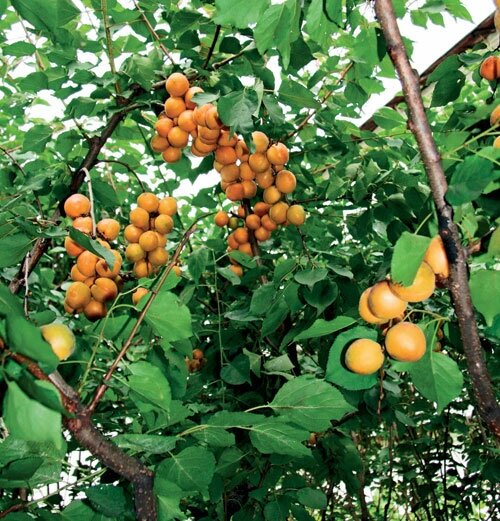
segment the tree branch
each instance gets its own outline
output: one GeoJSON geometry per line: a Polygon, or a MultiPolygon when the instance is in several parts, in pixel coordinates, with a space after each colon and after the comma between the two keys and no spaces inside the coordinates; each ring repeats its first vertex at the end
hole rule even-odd
{"type": "Polygon", "coordinates": [[[449,287],[458,321],[465,354],[475,396],[481,417],[495,437],[500,441],[500,408],[496,400],[481,345],[469,289],[466,256],[462,246],[458,229],[453,220],[453,211],[451,206],[446,202],[445,198],[448,187],[438,151],[425,113],[418,80],[411,66],[400,34],[391,0],[375,0],[375,11],[385,37],[389,54],[399,75],[410,116],[410,125],[417,142],[431,188],[438,218],[439,229],[450,264],[450,280],[449,287]]]}
{"type": "Polygon", "coordinates": [[[214,51],[219,35],[220,35],[221,27],[220,25],[217,25],[215,31],[214,35],[208,54],[204,63],[202,67],[204,69],[206,69],[209,63],[214,51]]]}
{"type": "MultiPolygon", "coordinates": [[[[112,75],[116,78],[116,68],[114,58],[113,48],[110,27],[108,21],[107,4],[107,0],[101,0],[101,9],[103,21],[104,28],[106,37],[106,44],[110,67],[112,75]]],[[[115,91],[118,96],[121,92],[121,91],[118,79],[115,79],[115,91]]]]}

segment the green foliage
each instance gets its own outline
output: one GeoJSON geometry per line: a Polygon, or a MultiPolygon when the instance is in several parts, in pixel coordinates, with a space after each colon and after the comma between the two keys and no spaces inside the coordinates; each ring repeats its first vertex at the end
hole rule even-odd
{"type": "MultiPolygon", "coordinates": [[[[447,291],[438,288],[430,300],[408,306],[407,320],[426,326],[427,350],[421,361],[409,365],[386,358],[382,372],[363,377],[346,370],[344,351],[358,337],[384,342],[382,328],[362,323],[357,309],[360,293],[388,275],[406,285],[412,281],[431,238],[438,230],[430,189],[403,103],[378,109],[373,117],[376,128],[357,126],[366,102],[385,89],[384,79],[396,77],[381,32],[365,0],[167,2],[140,0],[139,9],[124,1],[0,0],[0,311],[2,421],[0,425],[0,512],[17,503],[17,488],[29,491],[26,512],[13,512],[5,519],[133,520],[133,487],[81,448],[64,430],[63,423],[70,415],[50,382],[38,380],[11,353],[29,357],[48,374],[57,369],[87,405],[135,326],[148,298],[134,306],[130,298],[137,285],[155,289],[158,279],[133,280],[130,262],[122,264],[123,288],[104,319],[96,323],[64,312],[63,301],[72,262],[62,248],[67,235],[113,265],[114,257],[96,241],[68,226],[55,212],[81,177],[82,161],[97,144],[103,145],[89,168],[97,218],[112,217],[127,226],[129,209],[143,189],[177,197],[180,207],[166,246],[172,256],[189,222],[198,224],[181,256],[182,277],[171,273],[149,307],[92,420],[98,429],[118,447],[155,471],[154,488],[160,519],[298,520],[355,518],[365,507],[372,519],[481,519],[495,516],[498,457],[476,413],[455,315],[447,291]],[[212,166],[213,158],[194,159],[186,149],[180,162],[167,165],[149,147],[153,124],[167,96],[162,81],[174,70],[186,72],[204,90],[194,101],[215,104],[224,123],[250,143],[251,131],[263,130],[273,142],[284,141],[291,151],[287,167],[297,176],[297,189],[287,200],[303,204],[308,216],[303,227],[285,226],[260,245],[258,259],[226,248],[227,230],[214,227],[212,212],[238,210],[225,199],[212,166]],[[76,352],[60,363],[40,334],[39,326],[56,320],[70,325],[77,339],[76,352]],[[28,278],[29,292],[13,296],[8,289],[37,238],[51,243],[28,278]],[[201,369],[188,370],[194,348],[203,350],[201,369]],[[230,257],[245,268],[241,279],[228,268],[230,257]],[[120,113],[117,128],[105,130],[120,113]]],[[[499,365],[493,354],[500,337],[498,300],[499,216],[497,200],[499,153],[492,143],[500,131],[489,126],[489,115],[499,100],[495,85],[478,78],[479,63],[491,51],[480,41],[469,51],[447,58],[430,75],[423,99],[450,186],[446,194],[465,245],[470,247],[470,286],[487,363],[496,385],[499,365]]],[[[444,25],[450,17],[471,20],[460,0],[416,2],[395,0],[396,14],[405,18],[405,44],[412,53],[410,26],[444,25]]],[[[115,246],[123,255],[125,243],[121,235],[115,246]]],[[[90,195],[84,183],[77,191],[90,195]]]]}

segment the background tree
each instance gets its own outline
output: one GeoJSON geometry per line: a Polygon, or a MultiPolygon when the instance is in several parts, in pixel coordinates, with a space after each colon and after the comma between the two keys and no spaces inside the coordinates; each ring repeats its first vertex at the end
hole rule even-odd
{"type": "MultiPolygon", "coordinates": [[[[253,2],[252,9],[239,0],[166,2],[0,0],[0,32],[2,36],[0,156],[0,327],[3,440],[0,446],[0,516],[9,519],[270,519],[494,519],[498,513],[498,409],[488,373],[498,374],[493,352],[499,338],[498,279],[498,149],[493,145],[499,130],[489,117],[496,105],[496,81],[480,78],[481,61],[495,53],[482,41],[463,54],[449,56],[428,76],[424,112],[418,105],[417,80],[407,65],[390,10],[420,26],[445,23],[443,15],[471,19],[461,2],[375,2],[380,24],[370,6],[358,0],[253,2]],[[262,131],[291,150],[287,167],[296,175],[297,187],[287,199],[307,209],[304,226],[282,226],[257,246],[252,239],[252,256],[226,251],[228,230],[214,225],[214,214],[222,209],[237,214],[238,204],[227,200],[213,169],[213,154],[199,160],[186,149],[178,162],[167,164],[150,147],[156,121],[166,98],[166,77],[179,70],[204,91],[196,101],[215,104],[222,122],[252,145],[252,131],[262,131]],[[123,288],[103,319],[90,323],[83,314],[67,315],[63,304],[73,262],[63,246],[72,224],[63,207],[71,192],[90,195],[96,219],[113,218],[126,227],[131,206],[145,190],[163,197],[180,194],[167,247],[172,257],[156,277],[138,281],[151,291],[137,304],[130,299],[138,285],[128,261],[122,267],[123,288]],[[383,341],[384,329],[361,320],[357,306],[362,292],[388,275],[409,285],[431,240],[440,230],[451,265],[451,278],[426,301],[409,305],[405,316],[424,330],[428,349],[415,364],[387,359],[381,371],[363,377],[346,369],[344,351],[356,338],[383,341]],[[395,77],[394,62],[402,79],[410,105],[379,109],[374,117],[376,130],[362,130],[352,122],[371,95],[383,90],[382,77],[395,77]],[[76,339],[76,350],[61,363],[38,329],[55,321],[69,325],[76,339]],[[436,185],[436,158],[426,118],[440,154],[446,184],[436,185]],[[242,265],[242,277],[229,270],[229,256],[242,265]],[[467,307],[467,268],[475,316],[467,307]],[[457,228],[447,240],[451,217],[457,228]],[[173,273],[181,260],[181,277],[173,273]]],[[[71,230],[71,237],[107,259],[102,247],[71,230]]],[[[126,242],[120,233],[117,249],[124,253],[126,242]]],[[[245,208],[262,198],[262,190],[245,208]]]]}

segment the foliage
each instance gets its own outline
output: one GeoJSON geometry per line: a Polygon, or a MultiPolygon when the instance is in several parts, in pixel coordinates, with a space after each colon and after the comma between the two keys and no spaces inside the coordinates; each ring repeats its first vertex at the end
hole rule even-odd
{"type": "MultiPolygon", "coordinates": [[[[172,252],[191,221],[200,220],[183,259],[182,278],[168,277],[93,418],[104,434],[154,470],[159,519],[299,520],[370,517],[378,519],[482,519],[495,517],[499,458],[471,405],[471,387],[453,310],[447,292],[441,288],[431,300],[411,306],[411,317],[427,329],[427,355],[414,365],[388,361],[382,375],[358,376],[344,368],[342,354],[349,342],[359,337],[381,338],[380,331],[361,322],[357,308],[360,292],[390,272],[401,282],[410,282],[437,227],[430,191],[404,108],[380,108],[375,115],[376,131],[363,130],[354,122],[369,97],[384,90],[382,78],[395,76],[381,33],[365,0],[255,1],[225,0],[184,2],[105,0],[0,0],[1,63],[0,68],[0,335],[12,351],[31,357],[50,373],[58,362],[36,328],[57,319],[71,326],[77,338],[77,351],[57,368],[87,404],[138,319],[141,305],[133,306],[130,297],[137,283],[130,279],[104,319],[96,323],[64,314],[63,303],[71,261],[62,248],[70,220],[50,217],[69,193],[73,176],[111,118],[123,110],[123,120],[105,143],[91,172],[96,214],[128,224],[128,209],[145,187],[161,195],[177,195],[180,209],[168,245],[172,252]],[[212,172],[212,157],[201,161],[186,154],[178,163],[167,165],[149,147],[153,123],[166,96],[162,80],[175,70],[183,70],[217,103],[224,122],[246,137],[256,128],[291,147],[289,167],[299,180],[293,197],[306,208],[309,216],[301,230],[285,226],[260,248],[260,263],[247,259],[242,279],[229,271],[224,233],[211,222],[213,212],[231,209],[212,172]],[[21,299],[6,290],[38,237],[53,242],[29,278],[28,313],[25,318],[21,299]],[[185,361],[196,347],[202,349],[207,362],[200,371],[189,373],[185,361]],[[222,26],[212,55],[210,50],[218,24],[222,26]]],[[[478,77],[479,62],[491,51],[481,42],[465,54],[448,58],[430,75],[424,100],[450,185],[448,194],[466,246],[471,246],[471,287],[490,373],[499,369],[492,350],[499,340],[498,279],[498,253],[498,208],[499,152],[491,144],[498,131],[488,123],[496,98],[495,85],[478,77]]],[[[30,519],[133,519],[133,497],[130,485],[89,456],[59,427],[67,413],[50,383],[36,381],[28,371],[3,353],[0,380],[5,437],[0,447],[0,511],[16,503],[17,489],[28,489],[30,519]],[[47,486],[55,482],[67,487],[59,493],[47,486]]],[[[396,0],[396,12],[419,26],[444,25],[446,16],[471,19],[459,1],[416,3],[396,0]]],[[[28,519],[27,514],[12,514],[5,519],[28,519]]]]}

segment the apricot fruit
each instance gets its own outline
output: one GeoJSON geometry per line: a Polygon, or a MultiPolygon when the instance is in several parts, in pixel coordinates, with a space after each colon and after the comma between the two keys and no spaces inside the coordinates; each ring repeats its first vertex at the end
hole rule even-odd
{"type": "Polygon", "coordinates": [[[272,221],[268,214],[264,214],[261,219],[261,223],[262,227],[263,227],[270,232],[276,230],[278,226],[277,225],[274,221],[272,221]]]}
{"type": "Polygon", "coordinates": [[[174,124],[172,119],[168,117],[163,117],[165,118],[159,119],[157,120],[155,124],[155,129],[158,135],[163,138],[167,138],[169,131],[173,128],[174,124]]]}
{"type": "Polygon", "coordinates": [[[133,271],[136,278],[142,278],[150,276],[153,272],[153,267],[151,263],[145,260],[139,260],[141,261],[137,261],[134,265],[133,271]]]}
{"type": "Polygon", "coordinates": [[[173,96],[168,98],[165,102],[164,107],[166,113],[168,117],[174,119],[180,116],[180,114],[186,110],[186,106],[183,98],[181,97],[173,96]]]}
{"type": "Polygon", "coordinates": [[[129,218],[130,222],[135,226],[144,230],[148,230],[150,221],[149,213],[144,208],[138,207],[130,211],[129,218]]]}
{"type": "Polygon", "coordinates": [[[118,221],[114,219],[110,218],[106,218],[101,220],[97,223],[97,232],[107,241],[111,241],[115,240],[118,236],[120,231],[120,225],[118,221]]]}
{"type": "Polygon", "coordinates": [[[82,308],[87,305],[91,298],[91,292],[88,286],[83,282],[76,281],[72,283],[67,290],[65,299],[67,303],[71,308],[76,309],[82,308]]]}
{"type": "Polygon", "coordinates": [[[286,216],[288,222],[293,225],[297,226],[301,226],[305,221],[306,216],[305,211],[301,205],[292,205],[288,210],[286,216]]]}
{"type": "Polygon", "coordinates": [[[210,129],[220,129],[223,125],[223,124],[219,117],[217,110],[215,106],[211,106],[206,112],[205,114],[205,118],[206,126],[210,129]]]}
{"type": "Polygon", "coordinates": [[[193,111],[193,117],[197,125],[201,126],[206,127],[206,113],[209,109],[211,105],[212,104],[207,104],[200,106],[196,106],[193,111]]]}
{"type": "Polygon", "coordinates": [[[65,249],[67,253],[70,257],[78,257],[85,249],[73,240],[72,240],[69,236],[65,238],[64,245],[65,249]]]}
{"type": "Polygon", "coordinates": [[[72,280],[75,281],[84,282],[87,277],[88,276],[83,275],[78,269],[78,268],[76,264],[71,268],[70,275],[72,280]]]}
{"type": "Polygon", "coordinates": [[[268,149],[269,143],[269,139],[265,133],[260,131],[254,131],[252,134],[252,140],[255,146],[255,151],[258,153],[264,153],[268,149]]]}
{"type": "Polygon", "coordinates": [[[229,235],[228,234],[227,240],[228,246],[233,250],[234,250],[238,249],[239,245],[239,242],[235,239],[234,234],[234,232],[229,235]]]}
{"type": "Polygon", "coordinates": [[[405,311],[407,305],[406,301],[402,300],[393,293],[388,282],[384,280],[377,283],[372,287],[368,297],[368,306],[371,313],[377,317],[387,320],[393,319],[405,311]]]}
{"type": "Polygon", "coordinates": [[[431,241],[424,257],[424,261],[430,266],[434,273],[436,275],[445,279],[449,277],[449,264],[443,242],[440,236],[436,235],[431,241]]]}
{"type": "Polygon", "coordinates": [[[167,92],[172,96],[184,96],[189,88],[189,81],[185,75],[179,72],[175,72],[170,75],[167,79],[165,85],[167,92]]]}
{"type": "Polygon", "coordinates": [[[289,152],[287,147],[282,143],[277,143],[270,146],[266,153],[267,158],[270,163],[274,165],[283,165],[287,163],[289,158],[289,152]]]}
{"type": "Polygon", "coordinates": [[[218,211],[215,216],[214,218],[214,222],[218,227],[222,227],[226,226],[229,222],[229,218],[228,214],[224,211],[218,211]]]}
{"type": "Polygon", "coordinates": [[[180,149],[175,147],[169,146],[162,152],[162,157],[165,162],[170,163],[174,163],[180,160],[181,159],[182,153],[180,149]]]}
{"type": "Polygon", "coordinates": [[[241,266],[239,265],[232,265],[228,267],[234,274],[241,278],[243,275],[243,270],[241,266]]]}
{"type": "Polygon", "coordinates": [[[140,260],[145,258],[146,253],[138,243],[131,243],[126,247],[125,251],[125,255],[126,259],[132,262],[136,262],[140,260]]]}
{"type": "Polygon", "coordinates": [[[81,274],[87,277],[93,276],[96,271],[96,267],[99,257],[89,251],[83,251],[78,257],[76,263],[77,268],[81,274]]]}
{"type": "Polygon", "coordinates": [[[155,218],[154,228],[158,233],[163,234],[167,234],[171,232],[173,228],[174,224],[173,220],[171,216],[166,214],[160,214],[155,218]]]}
{"type": "Polygon", "coordinates": [[[238,225],[239,222],[237,217],[230,217],[228,225],[228,227],[234,230],[235,229],[239,226],[238,225]]]}
{"type": "Polygon", "coordinates": [[[263,189],[266,189],[272,186],[273,186],[275,180],[271,170],[267,170],[267,171],[257,173],[255,176],[255,180],[258,186],[263,189]]]}
{"type": "Polygon", "coordinates": [[[269,218],[277,224],[282,224],[286,221],[287,217],[287,213],[289,208],[288,204],[282,201],[280,201],[270,207],[269,214],[269,218]]]}
{"type": "Polygon", "coordinates": [[[55,355],[61,360],[65,360],[74,352],[76,344],[74,334],[66,325],[59,323],[52,323],[41,327],[41,332],[43,337],[50,345],[55,355]]]}
{"type": "Polygon", "coordinates": [[[203,89],[199,87],[195,86],[193,86],[188,89],[184,96],[185,103],[187,108],[188,109],[192,110],[196,108],[197,104],[196,103],[192,101],[192,99],[195,94],[203,92],[203,89]]]}
{"type": "Polygon", "coordinates": [[[233,183],[235,184],[231,184],[226,188],[225,192],[226,196],[229,200],[234,201],[240,200],[244,198],[244,189],[242,184],[240,183],[233,183]]]}
{"type": "Polygon", "coordinates": [[[118,293],[118,288],[115,282],[108,278],[101,278],[96,278],[94,284],[91,288],[91,293],[93,298],[98,301],[102,303],[113,300],[115,299],[118,293]]]}
{"type": "Polygon", "coordinates": [[[254,205],[254,213],[260,217],[262,217],[267,214],[268,214],[271,207],[270,205],[264,202],[260,201],[254,205]]]}
{"type": "Polygon", "coordinates": [[[413,283],[406,287],[400,284],[391,282],[390,285],[391,291],[399,298],[407,302],[420,302],[430,297],[434,291],[435,287],[435,276],[431,267],[424,261],[419,267],[413,283]]]}
{"type": "Polygon", "coordinates": [[[240,169],[236,164],[232,163],[233,164],[225,165],[223,166],[220,172],[221,178],[224,181],[229,183],[237,181],[240,177],[240,169]]]}
{"type": "Polygon", "coordinates": [[[86,215],[90,212],[91,206],[90,200],[84,195],[80,194],[74,194],[67,198],[64,204],[64,210],[66,215],[72,218],[75,218],[86,215]]]}
{"type": "MultiPolygon", "coordinates": [[[[225,146],[234,147],[238,157],[238,159],[241,159],[238,154],[238,150],[236,150],[236,146],[240,143],[236,134],[231,135],[230,131],[224,130],[223,129],[220,133],[219,140],[218,138],[217,144],[220,146],[225,146]]],[[[241,150],[241,145],[240,148],[241,150]]]]}
{"type": "Polygon", "coordinates": [[[245,222],[247,228],[253,230],[257,230],[261,225],[261,219],[258,215],[254,214],[251,214],[246,217],[245,222]]]}
{"type": "Polygon", "coordinates": [[[158,211],[159,201],[155,194],[148,192],[144,192],[139,195],[137,199],[137,203],[138,207],[144,209],[146,212],[151,213],[158,211]]]}
{"type": "Polygon", "coordinates": [[[246,254],[251,257],[253,257],[254,254],[251,246],[250,243],[246,242],[247,243],[240,244],[238,247],[238,251],[239,251],[246,254]]]}
{"type": "Polygon", "coordinates": [[[251,169],[256,173],[263,172],[270,169],[270,164],[265,154],[257,152],[249,155],[248,163],[251,169]]]}
{"type": "Polygon", "coordinates": [[[215,154],[215,159],[220,163],[226,165],[236,162],[237,158],[235,149],[231,147],[221,146],[216,149],[215,154]]]}
{"type": "Polygon", "coordinates": [[[243,187],[244,194],[244,198],[249,199],[253,198],[256,195],[257,191],[257,186],[253,181],[245,180],[240,183],[243,187]]]}
{"type": "Polygon", "coordinates": [[[500,75],[500,64],[496,56],[489,56],[482,62],[479,71],[480,76],[485,79],[489,81],[493,81],[497,79],[500,75]]]}
{"type": "Polygon", "coordinates": [[[140,235],[142,234],[144,230],[132,224],[128,225],[127,225],[124,231],[124,236],[127,241],[131,243],[138,243],[140,235]]]}
{"type": "Polygon", "coordinates": [[[374,373],[380,369],[384,362],[384,356],[382,348],[380,344],[370,339],[363,338],[354,341],[347,349],[345,355],[345,363],[348,369],[355,373],[363,375],[369,375],[374,373]]]}
{"type": "Polygon", "coordinates": [[[145,252],[149,252],[155,250],[158,246],[158,240],[156,235],[154,231],[145,231],[139,239],[139,245],[145,252]]]}
{"type": "Polygon", "coordinates": [[[497,105],[493,111],[492,112],[490,118],[490,124],[493,126],[500,122],[500,105],[497,105]]]}
{"type": "Polygon", "coordinates": [[[179,126],[174,126],[168,134],[167,138],[171,146],[178,148],[182,148],[187,146],[189,138],[189,132],[180,128],[179,126]]]}
{"type": "Polygon", "coordinates": [[[84,308],[83,312],[87,319],[91,321],[96,321],[100,319],[105,317],[107,313],[106,307],[105,307],[104,303],[98,301],[93,298],[84,308]]]}
{"type": "MultiPolygon", "coordinates": [[[[188,133],[192,132],[192,131],[196,130],[197,126],[194,120],[193,115],[193,110],[185,110],[179,115],[178,120],[178,128],[188,133]]],[[[169,137],[169,141],[175,146],[174,144],[169,137]]]]}
{"type": "Polygon", "coordinates": [[[296,186],[296,179],[295,175],[291,172],[287,170],[282,170],[277,174],[275,182],[277,189],[281,192],[285,194],[290,194],[295,190],[296,186]]]}
{"type": "Polygon", "coordinates": [[[168,252],[162,247],[158,247],[152,251],[150,251],[148,255],[148,259],[154,267],[155,266],[161,266],[166,264],[168,260],[168,252]]]}
{"type": "Polygon", "coordinates": [[[417,325],[407,322],[400,322],[388,330],[385,339],[385,347],[388,354],[396,360],[404,362],[416,362],[425,354],[426,348],[426,341],[424,333],[417,325]]]}
{"type": "Polygon", "coordinates": [[[242,162],[239,166],[240,178],[243,180],[254,180],[256,176],[255,172],[251,169],[248,163],[249,162],[242,162]]]}
{"type": "Polygon", "coordinates": [[[254,235],[256,239],[260,242],[263,242],[269,239],[271,235],[271,233],[269,230],[262,226],[255,230],[254,235]]]}
{"type": "Polygon", "coordinates": [[[146,295],[149,293],[149,289],[140,287],[136,289],[136,290],[132,295],[132,301],[134,305],[137,305],[140,300],[146,295]]]}
{"type": "Polygon", "coordinates": [[[200,360],[204,358],[204,353],[201,349],[197,348],[192,351],[192,358],[198,360],[200,360]]]}
{"type": "Polygon", "coordinates": [[[157,236],[158,242],[158,246],[161,247],[165,247],[167,242],[167,236],[158,232],[155,232],[157,236]]]}
{"type": "Polygon", "coordinates": [[[177,203],[175,198],[173,197],[166,197],[161,200],[159,204],[158,211],[161,214],[163,214],[171,216],[175,215],[177,212],[177,203]]]}
{"type": "Polygon", "coordinates": [[[93,222],[91,218],[92,217],[78,217],[76,218],[75,218],[72,224],[73,228],[74,228],[88,235],[92,234],[93,228],[93,222]]]}
{"type": "Polygon", "coordinates": [[[117,250],[111,250],[111,252],[115,258],[115,260],[112,271],[104,259],[99,260],[96,265],[96,271],[99,276],[109,278],[114,278],[118,275],[121,268],[122,262],[122,258],[120,254],[117,250]]]}
{"type": "Polygon", "coordinates": [[[235,239],[238,243],[239,244],[247,243],[249,239],[248,229],[241,227],[236,229],[233,233],[233,235],[235,239]]]}
{"type": "Polygon", "coordinates": [[[282,195],[280,191],[274,185],[265,189],[263,193],[263,200],[268,204],[272,205],[276,203],[280,200],[282,195]]]}
{"type": "Polygon", "coordinates": [[[150,144],[151,148],[154,152],[159,153],[164,151],[169,145],[169,143],[167,139],[158,135],[154,135],[150,142],[150,144]]]}
{"type": "Polygon", "coordinates": [[[359,302],[358,310],[360,315],[362,319],[371,324],[382,324],[386,322],[385,319],[380,318],[374,315],[370,310],[368,304],[368,299],[370,292],[372,288],[370,287],[363,292],[360,297],[359,302]]]}

